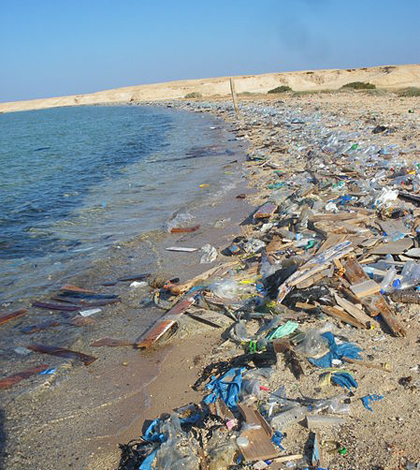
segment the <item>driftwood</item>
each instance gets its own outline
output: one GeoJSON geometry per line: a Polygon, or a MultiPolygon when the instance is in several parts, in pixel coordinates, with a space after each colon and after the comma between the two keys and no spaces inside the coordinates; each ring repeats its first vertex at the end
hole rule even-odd
{"type": "Polygon", "coordinates": [[[16,311],[0,316],[0,325],[1,325],[7,322],[20,317],[24,315],[28,312],[28,310],[24,308],[23,308],[16,311]]]}
{"type": "Polygon", "coordinates": [[[18,383],[23,380],[41,372],[47,369],[49,367],[46,365],[41,365],[39,366],[35,366],[18,373],[9,376],[4,378],[0,379],[0,389],[5,389],[18,383]]]}
{"type": "Polygon", "coordinates": [[[28,349],[39,353],[52,355],[67,358],[80,360],[82,362],[87,366],[88,366],[98,359],[92,356],[87,355],[79,352],[59,347],[36,344],[32,345],[28,346],[28,349]]]}
{"type": "Polygon", "coordinates": [[[175,326],[179,318],[189,307],[195,303],[198,290],[187,294],[160,318],[155,324],[136,340],[135,347],[139,349],[149,349],[160,339],[175,326]]]}
{"type": "MultiPolygon", "coordinates": [[[[374,295],[361,299],[362,304],[365,306],[369,314],[373,317],[380,315],[391,330],[395,336],[405,336],[405,332],[402,326],[392,312],[384,298],[379,292],[374,295]]],[[[344,264],[345,273],[344,275],[347,281],[351,284],[355,284],[369,279],[367,275],[356,260],[349,260],[344,264]]]]}

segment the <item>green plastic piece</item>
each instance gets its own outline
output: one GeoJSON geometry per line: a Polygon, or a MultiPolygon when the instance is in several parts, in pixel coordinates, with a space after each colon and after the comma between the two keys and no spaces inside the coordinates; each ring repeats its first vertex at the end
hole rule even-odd
{"type": "Polygon", "coordinates": [[[295,331],[298,327],[300,325],[296,323],[289,320],[285,324],[280,326],[276,329],[267,335],[267,340],[271,340],[281,338],[289,335],[295,331]]]}

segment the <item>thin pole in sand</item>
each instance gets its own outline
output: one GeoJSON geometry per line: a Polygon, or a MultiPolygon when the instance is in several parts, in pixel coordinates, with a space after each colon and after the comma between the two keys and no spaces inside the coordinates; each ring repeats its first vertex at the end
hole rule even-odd
{"type": "Polygon", "coordinates": [[[232,97],[233,102],[235,110],[236,115],[238,118],[239,110],[238,112],[237,100],[234,81],[231,77],[230,79],[230,85],[232,97]]]}

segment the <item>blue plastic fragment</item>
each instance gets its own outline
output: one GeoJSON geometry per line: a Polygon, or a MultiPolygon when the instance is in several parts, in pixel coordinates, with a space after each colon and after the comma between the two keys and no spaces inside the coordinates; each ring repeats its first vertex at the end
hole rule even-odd
{"type": "Polygon", "coordinates": [[[164,433],[159,433],[159,429],[160,419],[156,418],[158,419],[153,420],[152,422],[147,429],[143,437],[143,439],[149,442],[160,443],[166,442],[167,438],[164,433]]]}
{"type": "Polygon", "coordinates": [[[152,464],[156,456],[157,450],[158,449],[156,449],[147,456],[145,460],[144,459],[141,465],[140,464],[139,470],[151,470],[152,468],[152,464]]]}
{"type": "Polygon", "coordinates": [[[363,404],[366,409],[373,412],[373,410],[371,406],[370,407],[370,403],[377,401],[378,401],[384,398],[384,396],[375,394],[371,394],[361,398],[363,404]]]}
{"type": "Polygon", "coordinates": [[[48,368],[50,369],[46,369],[38,373],[40,374],[37,375],[53,375],[57,370],[57,368],[48,368]]]}
{"type": "Polygon", "coordinates": [[[203,399],[206,404],[215,403],[217,399],[221,398],[228,407],[230,409],[234,411],[237,409],[238,397],[242,384],[242,373],[246,368],[232,368],[221,377],[218,379],[213,376],[210,382],[205,387],[212,392],[203,399]]]}
{"type": "Polygon", "coordinates": [[[351,387],[357,388],[358,384],[356,380],[352,377],[352,375],[346,372],[337,372],[332,374],[331,378],[331,382],[344,388],[351,390],[351,387]]]}
{"type": "Polygon", "coordinates": [[[314,365],[321,368],[327,368],[333,366],[333,359],[340,359],[344,357],[352,359],[361,359],[359,352],[363,350],[356,345],[352,343],[343,343],[339,345],[336,344],[334,336],[331,332],[327,332],[322,334],[323,337],[327,339],[330,351],[322,357],[318,359],[308,358],[309,361],[314,365]]]}
{"type": "Polygon", "coordinates": [[[279,431],[274,431],[274,433],[271,439],[272,442],[276,445],[282,450],[285,450],[281,444],[281,443],[284,438],[284,434],[279,431]]]}
{"type": "Polygon", "coordinates": [[[337,200],[331,201],[333,202],[337,205],[344,205],[348,202],[352,201],[352,196],[348,195],[343,195],[336,199],[337,200]]]}

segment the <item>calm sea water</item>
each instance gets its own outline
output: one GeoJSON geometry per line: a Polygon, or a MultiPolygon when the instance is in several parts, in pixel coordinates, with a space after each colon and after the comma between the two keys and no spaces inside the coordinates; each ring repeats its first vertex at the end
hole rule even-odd
{"type": "Polygon", "coordinates": [[[0,302],[11,301],[39,293],[51,284],[51,279],[77,272],[94,259],[103,255],[109,247],[147,231],[164,228],[172,213],[192,201],[206,196],[200,184],[209,183],[213,187],[224,184],[220,179],[220,165],[232,159],[235,151],[232,136],[216,118],[158,107],[118,106],[61,108],[0,115],[0,272],[2,279],[0,302]]]}

